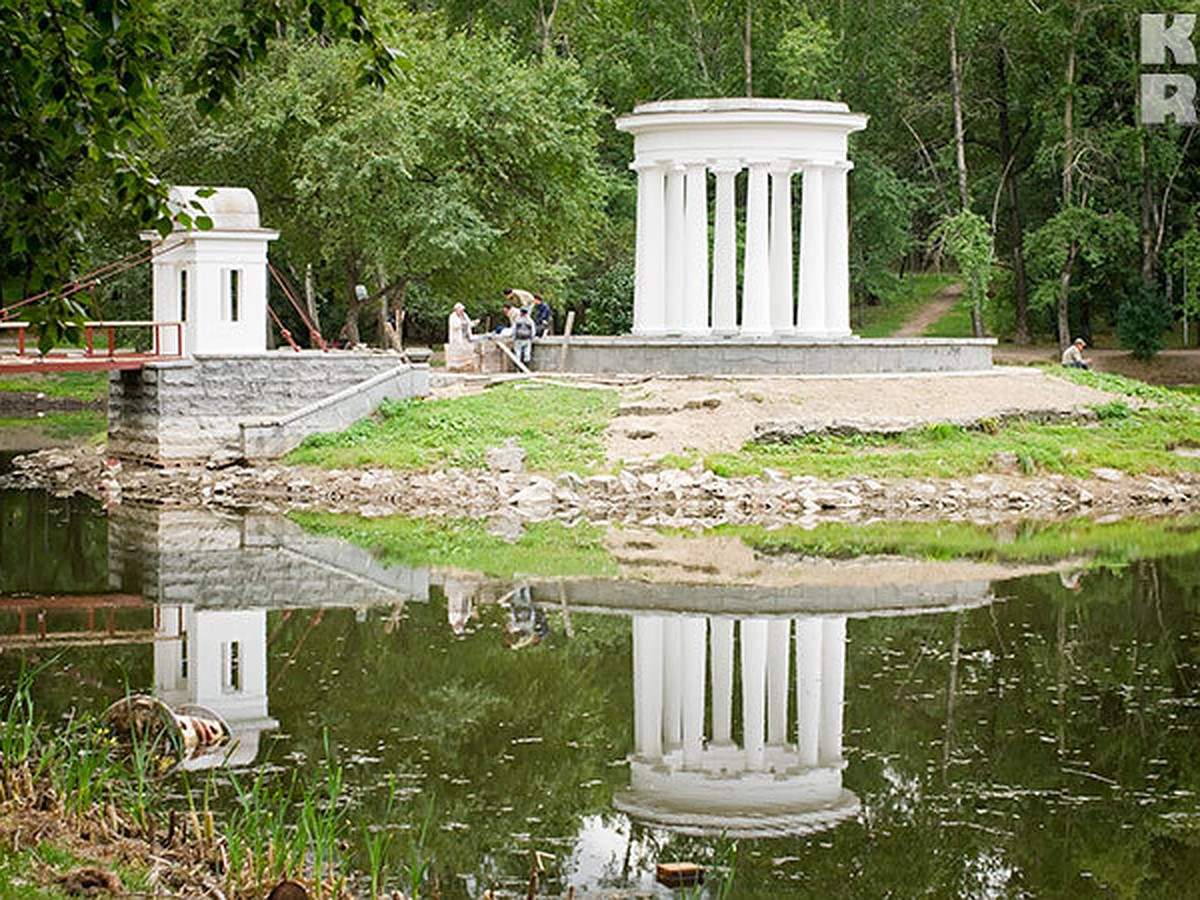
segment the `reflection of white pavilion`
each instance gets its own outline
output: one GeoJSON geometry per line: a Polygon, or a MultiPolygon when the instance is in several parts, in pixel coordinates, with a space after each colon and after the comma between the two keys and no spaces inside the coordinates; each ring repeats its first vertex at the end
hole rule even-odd
{"type": "MultiPolygon", "coordinates": [[[[233,743],[227,759],[231,765],[250,765],[257,755],[261,733],[276,729],[279,723],[268,715],[266,640],[266,609],[232,610],[198,609],[194,604],[163,605],[156,608],[154,659],[155,695],[175,709],[187,705],[203,706],[219,714],[230,727],[233,743]]],[[[185,763],[184,768],[201,768],[214,765],[226,758],[220,752],[185,763]]]]}
{"type": "Polygon", "coordinates": [[[746,837],[792,834],[828,827],[857,813],[859,800],[842,786],[842,709],[844,696],[845,616],[747,617],[636,614],[633,618],[635,747],[631,760],[631,788],[614,798],[617,808],[639,820],[687,833],[723,833],[746,837]],[[793,673],[791,648],[794,641],[797,662],[793,673]]]}

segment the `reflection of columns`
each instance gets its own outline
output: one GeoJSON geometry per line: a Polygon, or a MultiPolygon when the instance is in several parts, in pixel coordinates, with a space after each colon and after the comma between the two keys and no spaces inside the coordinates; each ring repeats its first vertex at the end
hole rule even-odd
{"type": "Polygon", "coordinates": [[[663,306],[663,294],[665,283],[664,186],[663,167],[652,163],[638,163],[634,165],[638,175],[638,209],[636,250],[635,293],[633,330],[635,334],[661,334],[665,329],[665,310],[663,306]]]}
{"type": "Polygon", "coordinates": [[[712,684],[712,740],[715,745],[726,745],[732,743],[733,664],[734,660],[733,619],[713,617],[710,621],[711,632],[712,684]]]}
{"type": "Polygon", "coordinates": [[[796,698],[800,722],[789,732],[792,618],[754,615],[737,619],[738,649],[734,646],[734,620],[723,616],[634,614],[633,625],[635,752],[630,757],[630,788],[614,795],[614,805],[633,818],[695,833],[724,832],[732,835],[771,836],[828,828],[858,811],[857,798],[842,786],[841,708],[844,685],[845,617],[808,616],[796,618],[796,698]],[[740,735],[732,729],[735,684],[740,682],[740,735]],[[711,708],[711,740],[704,744],[705,705],[711,708]],[[706,683],[706,663],[711,660],[711,689],[706,683]],[[798,732],[799,749],[788,738],[798,732]]]}
{"type": "Polygon", "coordinates": [[[803,168],[799,277],[799,308],[797,332],[806,336],[824,336],[827,332],[825,313],[825,277],[826,255],[825,247],[826,225],[824,220],[825,208],[825,195],[823,185],[824,167],[808,163],[803,168]]]}
{"type": "Polygon", "coordinates": [[[707,171],[702,163],[691,163],[686,166],[685,183],[683,312],[682,327],[684,334],[691,335],[705,334],[709,331],[708,294],[708,255],[707,246],[708,236],[707,171]]]}
{"type": "Polygon", "coordinates": [[[770,286],[768,256],[768,167],[766,162],[754,162],[749,165],[747,196],[742,311],[742,334],[768,335],[771,330],[770,303],[770,286]]]}
{"type": "Polygon", "coordinates": [[[741,639],[743,744],[746,769],[754,771],[764,768],[765,754],[764,726],[766,675],[767,624],[764,619],[740,619],[739,624],[741,639]]]}
{"type": "Polygon", "coordinates": [[[806,766],[816,766],[818,759],[818,742],[820,713],[822,652],[822,627],[820,618],[807,617],[796,620],[797,678],[798,745],[800,763],[806,766]]]}
{"type": "Polygon", "coordinates": [[[661,656],[663,637],[663,618],[658,616],[636,616],[633,622],[634,679],[635,702],[635,752],[639,757],[657,758],[662,756],[663,662],[661,656]]]}
{"type": "Polygon", "coordinates": [[[772,333],[779,334],[791,332],[794,326],[794,316],[792,282],[792,245],[794,236],[792,228],[791,165],[785,161],[771,165],[770,171],[771,193],[771,211],[769,249],[770,283],[770,320],[772,333]]]}
{"type": "Polygon", "coordinates": [[[734,179],[741,167],[739,162],[722,161],[713,166],[716,182],[716,193],[713,250],[712,295],[712,329],[716,332],[732,332],[737,330],[736,290],[736,215],[734,193],[734,179]]]}
{"type": "Polygon", "coordinates": [[[684,764],[688,766],[699,764],[702,756],[704,729],[706,653],[707,639],[707,624],[704,618],[697,616],[689,616],[682,621],[680,629],[682,650],[681,675],[684,696],[682,714],[682,726],[683,734],[682,747],[684,764]]]}
{"type": "Polygon", "coordinates": [[[819,756],[821,765],[833,765],[841,762],[844,683],[844,668],[846,621],[844,617],[825,619],[822,623],[822,675],[820,709],[821,713],[819,744],[819,756]]]}
{"type": "Polygon", "coordinates": [[[662,718],[663,748],[668,751],[679,748],[681,743],[682,685],[680,677],[682,652],[681,644],[682,624],[678,617],[670,617],[663,622],[663,643],[661,652],[663,672],[663,709],[662,718]]]}
{"type": "Polygon", "coordinates": [[[825,230],[827,235],[825,265],[825,329],[831,336],[842,337],[850,335],[848,251],[849,232],[847,202],[847,173],[852,167],[852,163],[844,162],[826,168],[824,202],[826,218],[825,230]]]}
{"type": "Polygon", "coordinates": [[[790,619],[773,619],[768,623],[767,674],[768,719],[767,740],[771,746],[784,746],[788,739],[788,687],[790,671],[789,641],[791,626],[790,619]]]}
{"type": "Polygon", "coordinates": [[[633,625],[636,756],[646,760],[670,760],[670,765],[705,769],[718,760],[720,769],[755,771],[840,766],[846,618],[808,616],[795,619],[797,722],[790,723],[792,619],[781,617],[753,617],[737,619],[738,647],[735,651],[734,619],[691,615],[635,615],[633,625]],[[741,735],[733,733],[735,683],[740,682],[741,735]],[[705,710],[711,708],[710,743],[705,747],[705,710]],[[711,658],[711,690],[706,679],[711,658]]]}
{"type": "Polygon", "coordinates": [[[678,333],[682,330],[684,301],[684,176],[681,167],[673,166],[667,169],[665,193],[665,234],[666,246],[665,303],[665,325],[667,333],[678,333]]]}

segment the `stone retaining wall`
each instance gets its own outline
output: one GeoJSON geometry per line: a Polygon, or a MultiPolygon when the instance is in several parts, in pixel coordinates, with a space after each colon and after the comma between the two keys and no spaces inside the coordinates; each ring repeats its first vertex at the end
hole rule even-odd
{"type": "Polygon", "coordinates": [[[550,337],[535,341],[531,365],[536,370],[599,374],[655,373],[678,375],[846,375],[983,371],[991,368],[995,339],[872,339],[806,340],[786,338],[652,338],[583,336],[570,338],[550,337]],[[560,367],[564,339],[568,343],[564,364],[560,367]]]}
{"type": "MultiPolygon", "coordinates": [[[[279,351],[250,356],[202,357],[184,361],[152,363],[139,371],[114,372],[110,377],[108,453],[117,458],[163,463],[209,458],[218,453],[242,454],[241,423],[279,420],[339,393],[354,397],[355,388],[374,378],[402,369],[407,373],[388,380],[387,390],[372,399],[375,403],[384,396],[414,396],[427,392],[429,367],[418,365],[404,367],[395,353],[334,353],[279,351]]],[[[271,452],[282,453],[314,431],[341,428],[346,424],[339,416],[326,414],[297,423],[286,434],[290,445],[278,441],[270,447],[271,452]]],[[[370,412],[355,408],[357,417],[370,412]]]]}

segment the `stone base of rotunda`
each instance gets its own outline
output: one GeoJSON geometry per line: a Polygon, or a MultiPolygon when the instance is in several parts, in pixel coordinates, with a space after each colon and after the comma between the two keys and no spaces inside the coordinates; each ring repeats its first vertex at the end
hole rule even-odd
{"type": "Polygon", "coordinates": [[[535,342],[532,367],[536,369],[598,374],[746,375],[843,375],[962,372],[990,370],[995,339],[890,338],[876,339],[852,337],[822,340],[796,337],[653,337],[626,335],[618,336],[596,336],[548,337],[535,342]]]}

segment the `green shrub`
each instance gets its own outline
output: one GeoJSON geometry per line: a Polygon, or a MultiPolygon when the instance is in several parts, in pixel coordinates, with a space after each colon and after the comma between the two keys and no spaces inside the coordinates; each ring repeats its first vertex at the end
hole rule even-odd
{"type": "Polygon", "coordinates": [[[1132,294],[1119,306],[1117,316],[1117,332],[1122,347],[1129,350],[1134,357],[1140,360],[1149,359],[1165,347],[1164,333],[1172,326],[1173,318],[1170,308],[1156,291],[1143,285],[1132,294]]]}

